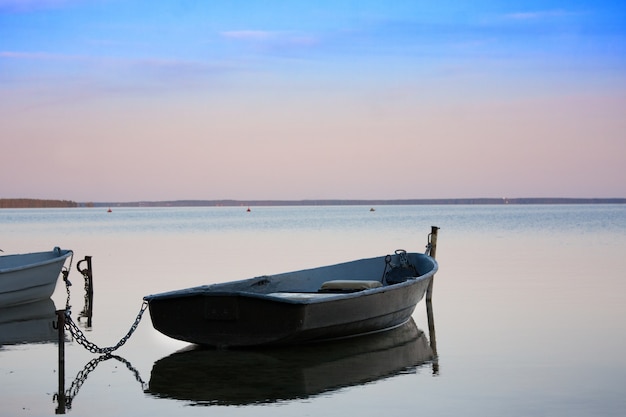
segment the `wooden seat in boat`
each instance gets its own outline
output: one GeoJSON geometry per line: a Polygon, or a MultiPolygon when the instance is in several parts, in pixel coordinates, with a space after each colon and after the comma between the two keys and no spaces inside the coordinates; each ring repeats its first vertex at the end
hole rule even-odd
{"type": "Polygon", "coordinates": [[[331,280],[323,283],[319,291],[322,292],[354,292],[369,289],[381,287],[382,283],[378,281],[368,280],[331,280]]]}

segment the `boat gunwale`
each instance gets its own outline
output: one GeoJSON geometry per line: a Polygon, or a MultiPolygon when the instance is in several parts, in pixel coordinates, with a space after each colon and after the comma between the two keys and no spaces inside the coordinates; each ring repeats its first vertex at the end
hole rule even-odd
{"type": "MultiPolygon", "coordinates": [[[[407,287],[432,278],[438,270],[438,264],[435,259],[427,255],[419,253],[427,257],[433,262],[433,267],[427,273],[414,277],[410,277],[405,281],[399,283],[383,285],[383,286],[356,291],[346,292],[331,292],[325,293],[310,291],[278,291],[267,293],[263,293],[241,290],[211,290],[217,286],[240,283],[248,281],[252,283],[256,280],[259,281],[266,279],[272,276],[262,276],[228,282],[205,285],[148,295],[142,298],[149,303],[153,300],[162,300],[176,298],[181,298],[202,296],[209,297],[241,297],[262,299],[278,303],[293,304],[300,304],[304,305],[309,304],[321,303],[373,295],[407,287]],[[311,298],[291,298],[275,295],[278,293],[311,294],[311,298]],[[319,297],[315,297],[316,294],[323,295],[319,297]]],[[[328,267],[336,266],[342,264],[328,265],[328,267]]]]}
{"type": "Polygon", "coordinates": [[[74,253],[71,249],[61,249],[56,247],[50,251],[46,251],[21,254],[14,254],[4,255],[3,258],[16,257],[14,258],[22,257],[35,256],[47,254],[52,254],[53,257],[32,263],[10,267],[4,269],[0,269],[0,276],[3,274],[35,268],[58,262],[62,259],[64,261],[74,253]]]}

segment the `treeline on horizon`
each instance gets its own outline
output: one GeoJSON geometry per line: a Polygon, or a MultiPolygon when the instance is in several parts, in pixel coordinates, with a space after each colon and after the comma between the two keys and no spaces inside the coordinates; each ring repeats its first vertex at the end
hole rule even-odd
{"type": "Polygon", "coordinates": [[[0,208],[56,208],[79,207],[79,204],[73,201],[63,200],[30,199],[26,198],[20,198],[14,199],[8,198],[0,199],[0,208]]]}
{"type": "Polygon", "coordinates": [[[0,208],[61,208],[84,207],[217,207],[222,206],[226,207],[241,206],[315,206],[360,205],[380,206],[385,205],[490,205],[523,204],[626,204],[626,198],[470,198],[448,199],[403,199],[381,200],[342,200],[338,199],[316,200],[188,200],[162,201],[116,202],[77,202],[66,200],[51,200],[22,198],[18,199],[6,199],[0,199],[0,208]]]}

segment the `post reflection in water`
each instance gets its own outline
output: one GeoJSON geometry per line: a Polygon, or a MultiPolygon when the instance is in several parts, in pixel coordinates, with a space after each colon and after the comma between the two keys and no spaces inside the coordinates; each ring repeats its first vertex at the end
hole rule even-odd
{"type": "MultiPolygon", "coordinates": [[[[429,340],[412,320],[395,329],[379,333],[336,341],[276,348],[224,350],[191,346],[155,362],[146,392],[158,397],[189,401],[195,405],[240,405],[259,404],[308,398],[314,396],[415,371],[419,367],[432,363],[434,375],[438,368],[434,339],[429,340]]],[[[429,322],[429,328],[434,336],[434,324],[429,322]]]]}
{"type": "Polygon", "coordinates": [[[435,329],[433,308],[431,299],[427,299],[426,302],[427,315],[429,332],[430,344],[431,349],[433,353],[432,370],[434,375],[439,375],[439,366],[437,349],[436,340],[435,329]]]}

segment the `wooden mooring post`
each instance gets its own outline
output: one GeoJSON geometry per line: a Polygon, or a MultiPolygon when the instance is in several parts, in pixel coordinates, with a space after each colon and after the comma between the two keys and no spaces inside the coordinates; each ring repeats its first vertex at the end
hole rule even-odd
{"type": "MultiPolygon", "coordinates": [[[[432,304],[432,297],[434,277],[433,277],[427,289],[426,296],[426,304],[429,333],[430,345],[433,352],[434,358],[432,366],[433,374],[437,375],[439,372],[439,367],[437,350],[435,329],[434,320],[434,316],[432,304]]],[[[429,248],[430,246],[429,254],[432,258],[436,257],[437,238],[439,227],[435,226],[431,226],[431,233],[429,236],[429,248]]]]}
{"type": "MultiPolygon", "coordinates": [[[[435,226],[431,226],[431,232],[429,235],[429,254],[432,258],[436,258],[437,240],[438,233],[439,227],[435,226]]],[[[426,296],[426,300],[428,301],[432,300],[432,296],[433,288],[434,277],[433,277],[427,289],[426,296]]]]}
{"type": "Polygon", "coordinates": [[[65,316],[66,310],[56,310],[57,320],[56,324],[58,332],[58,389],[57,398],[58,406],[55,411],[55,414],[65,414],[66,407],[65,388],[65,351],[64,347],[65,337],[65,316]]]}

